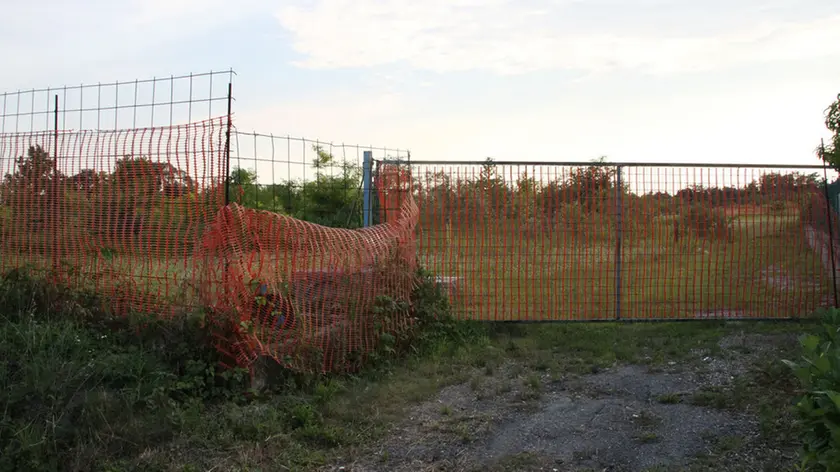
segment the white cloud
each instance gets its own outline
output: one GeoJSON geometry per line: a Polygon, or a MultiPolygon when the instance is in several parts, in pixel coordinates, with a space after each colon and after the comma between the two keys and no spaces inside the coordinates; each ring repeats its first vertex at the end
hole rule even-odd
{"type": "MultiPolygon", "coordinates": [[[[657,74],[708,70],[742,63],[825,57],[840,54],[840,14],[810,21],[757,20],[727,33],[686,35],[680,36],[659,34],[648,24],[632,33],[632,24],[621,24],[621,14],[631,5],[611,10],[605,6],[606,23],[612,22],[621,27],[594,29],[576,26],[574,13],[568,10],[574,1],[539,2],[538,6],[524,0],[426,0],[422,2],[402,0],[315,0],[312,7],[289,6],[280,9],[276,15],[281,25],[290,32],[295,50],[304,56],[296,65],[307,68],[324,69],[379,66],[403,62],[414,68],[439,72],[486,70],[499,74],[515,74],[541,70],[564,69],[595,71],[638,69],[657,74]]],[[[688,31],[693,18],[686,14],[678,20],[685,23],[688,31]]],[[[673,31],[675,26],[670,22],[665,29],[673,31]]]]}

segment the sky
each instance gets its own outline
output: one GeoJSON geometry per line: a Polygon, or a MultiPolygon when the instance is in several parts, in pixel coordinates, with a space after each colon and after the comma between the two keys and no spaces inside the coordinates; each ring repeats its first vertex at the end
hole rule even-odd
{"type": "MultiPolygon", "coordinates": [[[[5,52],[0,74],[0,92],[163,77],[233,68],[234,123],[238,132],[267,135],[238,141],[236,154],[269,159],[270,135],[410,150],[412,160],[586,161],[602,156],[614,162],[688,162],[772,164],[820,164],[813,151],[827,134],[823,112],[840,92],[840,3],[835,0],[426,0],[239,0],[94,0],[21,2],[1,0],[0,49],[5,52]]],[[[300,141],[274,138],[276,159],[286,161],[314,155],[300,141]]],[[[96,119],[81,115],[63,119],[63,128],[92,127],[96,119]]],[[[259,176],[296,172],[289,163],[271,168],[257,162],[259,176]]],[[[206,110],[190,111],[201,118],[225,113],[224,99],[206,110]]],[[[219,76],[211,94],[224,98],[227,76],[219,76]]],[[[47,109],[49,96],[37,94],[37,109],[47,109]]],[[[173,121],[188,120],[180,106],[173,121]]],[[[334,148],[353,156],[357,147],[334,148]]],[[[166,120],[167,110],[160,110],[155,119],[166,120]]],[[[5,116],[13,105],[7,100],[5,116]]]]}

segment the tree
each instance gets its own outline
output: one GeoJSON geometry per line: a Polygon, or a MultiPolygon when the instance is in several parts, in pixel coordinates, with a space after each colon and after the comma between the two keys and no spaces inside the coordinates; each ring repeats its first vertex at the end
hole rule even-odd
{"type": "Polygon", "coordinates": [[[82,191],[88,193],[94,193],[103,183],[107,181],[107,173],[103,172],[98,172],[93,169],[83,169],[77,174],[68,179],[69,184],[78,191],[82,191]]]}
{"type": "Polygon", "coordinates": [[[304,220],[328,226],[358,228],[361,223],[362,208],[361,199],[361,183],[362,171],[359,165],[346,161],[338,163],[333,155],[319,146],[312,146],[316,156],[312,162],[316,172],[316,178],[307,182],[297,182],[290,179],[283,182],[270,184],[259,184],[256,170],[235,167],[229,175],[231,200],[245,207],[282,213],[304,220]],[[335,167],[340,168],[340,172],[326,172],[335,167]]]}
{"type": "Polygon", "coordinates": [[[43,149],[40,145],[29,146],[26,156],[19,157],[16,161],[17,165],[17,169],[14,174],[6,174],[5,179],[6,183],[16,192],[28,192],[34,195],[43,195],[52,187],[51,183],[62,177],[61,173],[55,171],[55,159],[51,158],[48,152],[43,149]]]}
{"type": "Polygon", "coordinates": [[[316,172],[316,180],[303,183],[300,187],[296,208],[292,208],[292,215],[297,218],[332,227],[359,227],[362,221],[361,183],[362,175],[362,168],[355,163],[346,161],[337,164],[334,156],[320,146],[314,145],[312,150],[316,152],[316,157],[313,162],[316,172]],[[325,168],[340,167],[341,172],[337,175],[324,173],[325,168]]]}
{"type": "Polygon", "coordinates": [[[582,168],[576,168],[572,169],[569,176],[568,187],[572,198],[577,201],[588,211],[600,211],[605,209],[605,202],[615,194],[617,170],[614,166],[603,166],[606,158],[603,156],[593,161],[593,165],[582,168]]]}
{"type": "Polygon", "coordinates": [[[56,203],[60,202],[61,184],[62,174],[56,170],[56,161],[39,145],[29,147],[26,156],[21,156],[16,160],[17,168],[14,174],[7,174],[4,179],[4,192],[14,213],[20,216],[26,214],[25,221],[20,221],[25,229],[33,229],[46,220],[46,215],[54,209],[56,203]]]}
{"type": "Polygon", "coordinates": [[[240,186],[247,186],[251,185],[256,184],[257,180],[257,175],[254,170],[236,167],[231,171],[230,182],[231,185],[240,186]]]}
{"type": "Polygon", "coordinates": [[[195,183],[188,173],[167,162],[153,162],[150,158],[127,156],[125,158],[117,160],[113,176],[113,181],[120,191],[132,196],[149,198],[153,196],[162,195],[170,197],[178,197],[190,192],[197,190],[195,183]]]}
{"type": "Polygon", "coordinates": [[[834,169],[840,171],[840,93],[837,98],[825,111],[825,127],[834,134],[828,143],[818,149],[818,157],[828,164],[834,169]]]}
{"type": "Polygon", "coordinates": [[[231,201],[235,201],[244,206],[259,209],[265,209],[259,200],[259,187],[257,183],[258,177],[255,170],[238,167],[234,167],[231,171],[229,178],[230,191],[231,201]]]}

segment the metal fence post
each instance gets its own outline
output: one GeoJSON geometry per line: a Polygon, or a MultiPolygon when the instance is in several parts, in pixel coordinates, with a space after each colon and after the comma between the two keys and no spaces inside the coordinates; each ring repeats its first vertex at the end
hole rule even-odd
{"type": "Polygon", "coordinates": [[[52,217],[53,249],[53,267],[56,275],[58,274],[59,264],[59,236],[58,238],[60,205],[59,198],[59,171],[58,164],[59,132],[58,128],[59,122],[59,98],[57,93],[54,98],[54,137],[53,160],[54,164],[52,188],[51,188],[53,204],[51,209],[53,214],[52,217]]]}
{"type": "Polygon", "coordinates": [[[372,151],[364,151],[363,154],[363,226],[366,227],[371,226],[372,207],[371,196],[372,178],[373,164],[372,151]]]}
{"type": "Polygon", "coordinates": [[[835,244],[835,238],[833,231],[832,208],[828,188],[827,163],[824,159],[824,144],[821,140],[820,153],[823,160],[824,183],[823,187],[826,200],[826,214],[829,238],[829,256],[831,261],[832,281],[833,285],[834,305],[835,308],[840,308],[840,301],[838,293],[837,278],[837,272],[835,254],[834,248],[835,244]]]}
{"type": "Polygon", "coordinates": [[[616,166],[616,181],[615,186],[616,204],[616,239],[615,274],[615,294],[616,298],[615,305],[615,320],[621,320],[621,260],[622,238],[622,208],[623,204],[622,199],[623,194],[622,187],[622,166],[616,166]]]}
{"type": "Polygon", "coordinates": [[[224,182],[225,184],[225,198],[224,203],[226,207],[230,202],[230,162],[231,140],[232,116],[232,82],[229,82],[228,86],[227,101],[227,119],[225,137],[225,150],[224,148],[225,170],[224,182]]]}

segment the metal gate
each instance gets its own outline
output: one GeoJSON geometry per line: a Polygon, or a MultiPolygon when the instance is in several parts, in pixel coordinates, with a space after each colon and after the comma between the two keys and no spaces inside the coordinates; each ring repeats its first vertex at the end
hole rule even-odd
{"type": "MultiPolygon", "coordinates": [[[[779,166],[584,162],[580,163],[415,161],[378,161],[410,170],[411,194],[420,207],[418,254],[422,264],[440,276],[460,318],[521,321],[577,320],[756,319],[798,318],[820,307],[835,305],[834,256],[825,228],[831,217],[820,166],[779,166]]],[[[366,201],[366,212],[373,207],[372,198],[366,201]]]]}

